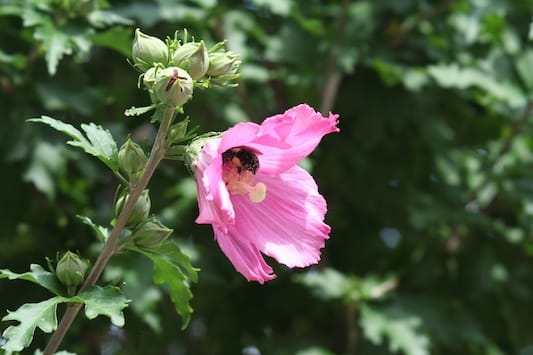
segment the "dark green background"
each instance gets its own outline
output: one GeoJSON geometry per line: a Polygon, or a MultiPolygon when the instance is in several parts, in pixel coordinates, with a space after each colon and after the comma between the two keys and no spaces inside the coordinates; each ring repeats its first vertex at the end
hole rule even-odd
{"type": "MultiPolygon", "coordinates": [[[[174,1],[2,0],[0,8],[0,267],[19,272],[69,249],[94,259],[98,251],[96,239],[75,215],[86,214],[99,224],[108,224],[117,180],[94,158],[64,144],[65,137],[44,126],[24,122],[43,113],[77,126],[93,121],[109,129],[121,145],[129,133],[141,144],[149,145],[154,132],[146,117],[126,118],[123,109],[150,103],[146,93],[137,88],[137,74],[127,62],[135,27],[162,38],[186,27],[197,40],[203,39],[210,45],[226,37],[229,49],[239,53],[242,59],[240,87],[195,91],[194,100],[184,109],[201,131],[222,130],[241,120],[258,121],[302,102],[340,115],[340,134],[328,135],[304,165],[312,172],[328,202],[327,222],[333,227],[320,264],[305,270],[289,270],[269,259],[279,278],[262,286],[248,282],[234,270],[213,239],[211,228],[193,224],[197,213],[194,182],[182,164],[165,160],[150,184],[154,212],[175,231],[174,237],[201,270],[199,282],[193,286],[193,321],[185,332],[164,290],[151,285],[151,263],[132,254],[114,257],[104,280],[121,286],[132,303],[126,312],[125,329],[110,328],[108,319],[87,320],[80,314],[61,348],[81,354],[238,354],[388,354],[526,354],[533,341],[530,318],[533,313],[533,182],[532,125],[533,97],[532,0],[476,0],[320,1],[316,0],[174,1]]],[[[0,314],[50,295],[25,281],[0,281],[0,314]]],[[[43,348],[47,337],[38,331],[33,346],[43,348]]]]}

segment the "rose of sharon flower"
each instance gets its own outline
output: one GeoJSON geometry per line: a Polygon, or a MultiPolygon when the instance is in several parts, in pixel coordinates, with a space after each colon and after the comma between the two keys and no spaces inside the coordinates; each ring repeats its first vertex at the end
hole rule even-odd
{"type": "Polygon", "coordinates": [[[284,113],[265,119],[261,125],[253,123],[240,123],[226,131],[220,136],[206,139],[192,164],[197,184],[199,215],[195,223],[212,225],[216,241],[237,270],[248,280],[263,283],[276,277],[272,269],[265,261],[261,252],[290,267],[305,267],[320,261],[320,251],[329,237],[330,227],[324,223],[324,217],[327,209],[325,199],[319,194],[317,186],[312,176],[296,164],[314,150],[324,135],[337,131],[338,115],[331,114],[326,118],[304,103],[288,110],[284,113]]]}

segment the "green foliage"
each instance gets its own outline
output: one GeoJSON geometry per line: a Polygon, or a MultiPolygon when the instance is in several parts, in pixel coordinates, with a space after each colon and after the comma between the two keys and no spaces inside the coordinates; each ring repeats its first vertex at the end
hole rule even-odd
{"type": "MultiPolygon", "coordinates": [[[[533,310],[533,255],[532,54],[533,27],[530,0],[510,1],[304,1],[136,1],[108,2],[60,1],[0,1],[0,108],[0,160],[3,210],[0,214],[0,259],[6,267],[25,270],[30,263],[69,248],[94,257],[94,250],[110,235],[107,227],[117,181],[90,157],[67,149],[49,132],[23,122],[40,114],[62,119],[65,124],[49,122],[71,137],[75,145],[117,168],[100,124],[122,143],[129,135],[144,148],[150,147],[154,135],[143,115],[153,109],[123,55],[130,56],[134,28],[161,38],[182,26],[208,47],[226,39],[228,49],[241,55],[241,77],[236,91],[195,89],[194,98],[185,109],[193,126],[201,126],[200,132],[216,131],[245,120],[258,121],[304,101],[321,110],[340,114],[340,135],[325,138],[308,165],[328,203],[327,222],[333,229],[317,267],[302,273],[279,267],[279,278],[261,287],[244,281],[221,254],[209,228],[192,224],[197,214],[194,179],[174,161],[165,161],[149,185],[153,209],[164,224],[175,231],[180,248],[203,270],[198,283],[189,261],[164,255],[173,251],[142,251],[148,258],[116,255],[105,281],[123,285],[125,295],[133,300],[121,336],[111,333],[96,320],[90,327],[73,327],[63,346],[86,355],[95,347],[108,346],[123,354],[163,353],[173,349],[190,353],[233,354],[257,350],[266,354],[500,354],[527,353],[533,343],[529,315],[533,310]],[[175,309],[190,326],[187,332],[177,332],[175,309]],[[90,133],[80,126],[83,122],[95,122],[90,133]]],[[[22,300],[39,301],[50,295],[5,279],[28,280],[64,297],[62,288],[53,288],[51,273],[33,265],[29,273],[17,274],[4,269],[0,274],[0,309],[17,309],[22,300]]],[[[28,352],[45,345],[37,330],[28,352]]],[[[33,334],[38,324],[25,317],[24,324],[33,334]]],[[[183,147],[177,145],[168,158],[180,158],[183,147]]],[[[25,344],[28,339],[18,338],[17,348],[25,344]]],[[[5,345],[14,347],[15,335],[5,345]]]]}
{"type": "MultiPolygon", "coordinates": [[[[7,341],[0,347],[7,352],[20,351],[27,347],[31,342],[33,338],[35,330],[38,328],[47,333],[53,332],[57,327],[57,304],[64,303],[80,302],[85,304],[85,313],[88,319],[93,319],[100,315],[108,316],[113,324],[120,326],[124,326],[124,317],[122,311],[127,305],[128,301],[122,294],[119,288],[110,286],[103,287],[95,286],[91,286],[79,295],[69,298],[61,296],[55,296],[47,300],[37,303],[26,303],[15,311],[9,313],[1,319],[4,321],[16,321],[20,324],[10,326],[4,331],[2,335],[7,341]]],[[[30,273],[22,274],[19,278],[38,283],[43,286],[50,289],[50,275],[43,276],[43,269],[35,265],[32,269],[32,276],[29,276],[30,273]],[[40,276],[38,280],[34,277],[40,276]]],[[[13,273],[3,270],[2,275],[6,274],[17,276],[13,273]]]]}
{"type": "Polygon", "coordinates": [[[2,345],[2,349],[9,352],[20,351],[27,347],[32,341],[35,329],[38,328],[47,333],[54,331],[57,327],[57,318],[56,313],[57,305],[65,300],[62,296],[56,296],[47,300],[37,303],[27,303],[22,306],[16,311],[10,313],[1,319],[5,321],[11,320],[20,322],[15,326],[10,326],[4,331],[2,335],[7,341],[2,345]]]}
{"type": "Polygon", "coordinates": [[[430,342],[429,337],[421,331],[422,322],[420,318],[396,308],[388,308],[376,310],[368,306],[363,306],[361,309],[361,325],[364,331],[364,335],[372,342],[379,344],[383,343],[383,337],[388,338],[390,351],[395,352],[400,351],[408,355],[425,355],[430,354],[430,342]]]}
{"type": "Polygon", "coordinates": [[[117,172],[119,168],[118,151],[116,143],[111,135],[109,131],[93,123],[80,125],[87,137],[86,137],[77,129],[71,125],[43,115],[41,118],[28,119],[32,122],[38,122],[46,124],[55,129],[67,135],[74,140],[68,141],[67,144],[83,149],[87,153],[96,157],[109,167],[112,171],[117,172]]]}
{"type": "Polygon", "coordinates": [[[80,294],[72,298],[69,302],[81,302],[85,304],[85,314],[88,319],[93,319],[100,315],[109,317],[113,324],[120,327],[124,326],[124,317],[122,311],[127,305],[129,301],[122,293],[118,287],[108,286],[104,287],[96,286],[90,286],[80,294]]]}
{"type": "Polygon", "coordinates": [[[37,264],[30,264],[30,271],[22,274],[18,274],[11,271],[7,269],[0,270],[0,279],[4,278],[8,278],[10,280],[20,279],[32,282],[42,287],[47,289],[56,295],[60,296],[65,294],[64,289],[53,272],[47,271],[41,266],[37,264]]]}
{"type": "Polygon", "coordinates": [[[190,287],[190,282],[198,282],[198,270],[191,265],[190,258],[181,251],[178,245],[172,242],[167,242],[154,249],[148,249],[140,250],[141,253],[150,258],[153,263],[153,279],[156,284],[166,284],[169,289],[170,298],[174,304],[176,311],[182,318],[182,329],[185,329],[190,321],[193,310],[190,305],[190,301],[193,296],[190,287]]]}

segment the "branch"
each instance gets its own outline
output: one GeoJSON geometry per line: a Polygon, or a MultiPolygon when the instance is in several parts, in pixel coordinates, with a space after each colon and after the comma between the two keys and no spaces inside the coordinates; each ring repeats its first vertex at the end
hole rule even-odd
{"type": "MultiPolygon", "coordinates": [[[[165,142],[166,136],[175,112],[175,108],[167,108],[165,112],[152,148],[151,154],[143,173],[137,185],[131,187],[130,195],[123,209],[118,217],[116,225],[113,228],[86,280],[78,292],[78,296],[87,287],[95,284],[101,275],[110,258],[117,250],[119,238],[132,211],[137,201],[141,194],[146,188],[156,168],[165,155],[165,142]]],[[[42,355],[53,355],[56,351],[82,306],[82,303],[76,303],[68,307],[60,322],[56,331],[51,338],[42,355]]]]}
{"type": "Polygon", "coordinates": [[[326,80],[323,89],[320,110],[323,116],[327,116],[331,110],[336,99],[342,76],[338,69],[338,59],[334,49],[342,44],[344,39],[344,27],[347,19],[349,0],[343,0],[341,5],[337,28],[334,37],[336,39],[331,48],[326,70],[326,80]]]}

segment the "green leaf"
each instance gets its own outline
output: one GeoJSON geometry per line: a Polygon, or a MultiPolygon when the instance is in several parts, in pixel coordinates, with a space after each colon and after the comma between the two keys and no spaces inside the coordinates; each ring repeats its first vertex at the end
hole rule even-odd
{"type": "Polygon", "coordinates": [[[141,250],[141,252],[152,260],[154,268],[153,279],[156,284],[167,284],[169,288],[170,297],[178,314],[182,317],[183,323],[182,329],[186,328],[190,320],[193,310],[190,305],[190,301],[193,296],[190,290],[190,281],[197,282],[197,275],[198,269],[194,268],[190,263],[190,259],[187,255],[183,254],[177,244],[170,242],[166,242],[156,249],[146,250],[141,250]]]}
{"type": "MultiPolygon", "coordinates": [[[[76,355],[76,353],[72,353],[67,351],[58,351],[60,352],[55,352],[54,355],[76,355]]],[[[35,351],[34,355],[41,355],[44,353],[39,349],[35,351]]]]}
{"type": "MultiPolygon", "coordinates": [[[[134,25],[134,21],[128,18],[122,16],[110,10],[105,10],[97,9],[88,14],[88,18],[89,22],[95,27],[102,28],[111,25],[119,24],[129,26],[134,25]]],[[[114,28],[119,28],[118,26],[114,28]]]]}
{"type": "Polygon", "coordinates": [[[77,216],[82,222],[90,227],[96,234],[101,241],[104,242],[106,241],[109,235],[109,231],[108,228],[95,224],[89,217],[81,215],[77,215],[77,216]]]}
{"type": "Polygon", "coordinates": [[[309,272],[295,276],[296,281],[306,286],[319,298],[325,300],[336,299],[340,299],[344,298],[351,287],[351,283],[350,279],[338,271],[331,268],[326,268],[318,272],[309,272]]]}
{"type": "Polygon", "coordinates": [[[422,319],[406,312],[401,308],[392,306],[381,309],[374,308],[364,304],[361,308],[361,315],[360,322],[365,337],[375,344],[379,345],[384,342],[384,338],[388,338],[389,350],[395,353],[399,351],[408,355],[429,355],[430,339],[422,330],[422,319]]]}
{"type": "Polygon", "coordinates": [[[85,305],[85,313],[88,319],[94,319],[99,315],[103,315],[109,317],[114,325],[121,327],[125,324],[124,317],[122,310],[127,307],[129,301],[121,292],[120,288],[112,286],[101,287],[99,286],[90,286],[79,295],[72,298],[71,300],[75,302],[83,302],[85,305]]]}
{"type": "Polygon", "coordinates": [[[332,268],[325,268],[317,272],[313,271],[303,274],[295,276],[296,281],[301,283],[311,289],[314,295],[323,300],[329,300],[340,299],[351,303],[358,302],[362,300],[373,300],[382,298],[387,293],[396,286],[397,282],[396,278],[392,276],[388,276],[384,278],[369,275],[361,278],[354,276],[347,276],[332,268]]]}
{"type": "Polygon", "coordinates": [[[14,280],[17,279],[29,281],[37,284],[47,289],[53,293],[60,296],[64,294],[63,288],[62,287],[54,273],[45,270],[44,268],[37,264],[30,264],[30,271],[22,274],[18,274],[11,271],[7,269],[0,270],[0,279],[6,278],[10,280],[14,280]]]}
{"type": "Polygon", "coordinates": [[[87,124],[82,124],[81,128],[86,132],[87,138],[77,129],[71,125],[47,116],[41,116],[41,118],[34,118],[27,120],[31,122],[38,122],[46,124],[55,129],[71,137],[73,140],[67,142],[67,144],[83,149],[87,153],[96,157],[109,167],[112,171],[116,172],[119,170],[118,151],[115,141],[109,131],[93,123],[87,124]]]}
{"type": "MultiPolygon", "coordinates": [[[[114,171],[118,171],[119,167],[118,154],[117,146],[110,132],[93,123],[83,124],[80,126],[85,132],[91,144],[93,150],[92,154],[98,157],[114,171]]],[[[74,142],[69,144],[85,149],[86,149],[83,144],[74,142]]]]}
{"type": "Polygon", "coordinates": [[[49,74],[52,75],[56,74],[58,64],[63,56],[72,54],[73,47],[73,43],[68,35],[59,30],[53,25],[51,21],[47,21],[36,28],[34,35],[35,39],[42,41],[45,52],[45,57],[49,74]]]}
{"type": "Polygon", "coordinates": [[[529,91],[533,93],[533,49],[526,49],[516,61],[516,65],[518,73],[529,91]]]}
{"type": "Polygon", "coordinates": [[[21,351],[31,343],[35,329],[38,328],[46,333],[50,333],[57,328],[57,318],[56,311],[58,303],[64,302],[65,298],[58,296],[52,298],[38,303],[26,303],[17,310],[13,312],[9,312],[1,321],[15,320],[20,324],[13,326],[9,326],[1,336],[8,341],[1,347],[8,352],[21,351]]]}
{"type": "Polygon", "coordinates": [[[113,27],[108,30],[93,35],[92,39],[94,44],[110,48],[120,53],[126,57],[131,57],[131,46],[132,30],[120,27],[113,27]]]}
{"type": "Polygon", "coordinates": [[[455,64],[450,65],[436,65],[428,67],[428,74],[441,86],[445,88],[465,89],[470,88],[478,88],[482,90],[488,95],[484,96],[495,98],[504,101],[512,107],[516,107],[520,108],[524,106],[525,99],[518,88],[510,82],[498,80],[489,73],[484,72],[476,68],[462,68],[455,64]]]}
{"type": "Polygon", "coordinates": [[[60,145],[55,145],[45,142],[38,142],[33,151],[31,162],[23,176],[24,181],[27,181],[33,183],[37,189],[47,196],[48,200],[53,200],[56,194],[56,190],[58,183],[65,175],[67,162],[67,154],[68,152],[64,146],[60,145]]]}

